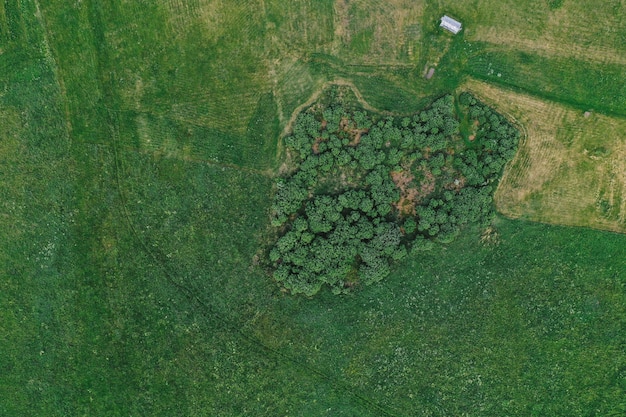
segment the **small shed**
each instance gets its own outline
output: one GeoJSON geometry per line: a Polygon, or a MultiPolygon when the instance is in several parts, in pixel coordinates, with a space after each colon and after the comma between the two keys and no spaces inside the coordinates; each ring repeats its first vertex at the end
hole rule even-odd
{"type": "Polygon", "coordinates": [[[462,28],[462,23],[446,15],[445,15],[441,18],[441,22],[440,26],[456,35],[462,28]]]}

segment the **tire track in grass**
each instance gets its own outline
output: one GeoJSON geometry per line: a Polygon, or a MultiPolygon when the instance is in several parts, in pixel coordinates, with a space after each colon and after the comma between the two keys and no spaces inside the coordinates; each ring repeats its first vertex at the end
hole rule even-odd
{"type": "Polygon", "coordinates": [[[38,0],[33,0],[35,7],[35,17],[42,29],[43,43],[43,51],[46,58],[53,73],[59,89],[62,102],[66,128],[67,132],[68,148],[71,148],[72,142],[72,135],[73,127],[71,121],[67,92],[63,78],[61,74],[57,60],[51,46],[49,29],[41,10],[38,0]]]}
{"type": "MultiPolygon", "coordinates": [[[[142,239],[134,224],[127,204],[128,200],[122,185],[123,161],[120,155],[120,148],[119,113],[114,111],[107,111],[112,140],[111,147],[113,151],[115,174],[114,180],[116,184],[121,203],[122,215],[129,231],[141,249],[154,261],[156,266],[161,270],[167,282],[175,288],[199,310],[200,314],[240,339],[257,347],[267,355],[278,363],[282,360],[292,364],[297,368],[326,382],[335,390],[343,393],[354,399],[357,405],[366,409],[377,416],[399,416],[397,412],[388,407],[384,407],[363,395],[358,393],[345,381],[334,378],[317,368],[286,353],[263,344],[258,338],[243,330],[240,325],[224,317],[209,303],[201,299],[193,290],[177,280],[175,271],[165,254],[156,248],[152,247],[142,239]]],[[[98,61],[99,81],[104,95],[104,99],[110,103],[116,103],[113,86],[105,82],[102,77],[103,71],[103,62],[107,62],[107,56],[104,50],[95,45],[96,54],[98,61]]],[[[96,41],[104,39],[99,12],[91,1],[86,3],[89,8],[89,17],[96,41]]]]}
{"type": "MultiPolygon", "coordinates": [[[[372,401],[364,396],[353,391],[351,386],[347,382],[335,379],[326,373],[311,365],[277,349],[272,348],[264,344],[256,337],[243,329],[243,326],[224,317],[210,304],[198,296],[192,288],[188,287],[176,279],[176,273],[168,260],[166,255],[156,248],[150,246],[142,239],[133,222],[127,203],[127,198],[123,190],[122,181],[120,177],[123,171],[122,162],[118,149],[119,131],[115,128],[113,135],[113,146],[115,173],[115,180],[120,198],[124,220],[134,239],[142,249],[155,263],[163,274],[167,282],[183,294],[190,304],[198,306],[201,315],[216,323],[223,329],[245,341],[259,348],[268,356],[277,362],[286,361],[329,384],[335,390],[346,394],[355,399],[358,404],[379,416],[400,416],[397,412],[372,401]]],[[[117,126],[113,117],[111,126],[117,126]]]]}

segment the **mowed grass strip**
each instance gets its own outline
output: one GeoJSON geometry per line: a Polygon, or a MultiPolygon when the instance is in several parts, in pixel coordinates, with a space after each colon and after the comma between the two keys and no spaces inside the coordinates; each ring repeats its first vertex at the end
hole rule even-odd
{"type": "Polygon", "coordinates": [[[334,5],[335,13],[335,47],[332,53],[354,64],[383,65],[394,65],[411,63],[419,56],[420,46],[419,42],[422,31],[422,19],[425,7],[422,3],[409,0],[394,0],[390,1],[368,0],[359,0],[355,1],[337,0],[334,5]]]}
{"type": "Polygon", "coordinates": [[[623,133],[626,129],[626,120],[591,112],[586,115],[581,111],[526,95],[495,87],[479,81],[469,80],[463,86],[491,104],[498,110],[510,115],[523,128],[524,136],[517,155],[507,168],[495,195],[496,206],[504,215],[539,221],[574,226],[582,226],[626,233],[626,138],[623,133]]]}
{"type": "Polygon", "coordinates": [[[456,2],[446,1],[442,3],[450,7],[470,22],[466,36],[469,41],[486,42],[522,52],[538,54],[550,58],[567,58],[603,64],[626,64],[626,54],[625,31],[622,23],[626,8],[626,4],[619,1],[612,1],[599,5],[592,0],[527,2],[521,3],[510,0],[495,3],[491,0],[481,0],[472,2],[466,1],[456,2]]]}
{"type": "Polygon", "coordinates": [[[611,115],[626,116],[626,87],[623,82],[626,72],[625,65],[612,63],[601,64],[581,59],[549,57],[521,52],[505,48],[495,48],[489,45],[483,45],[484,51],[469,58],[465,72],[471,76],[490,83],[516,89],[543,98],[576,107],[583,110],[593,109],[611,115]]]}
{"type": "Polygon", "coordinates": [[[258,169],[273,168],[278,138],[277,109],[273,102],[265,49],[263,11],[248,7],[234,8],[226,4],[212,16],[210,3],[200,2],[173,20],[169,19],[177,6],[161,1],[142,8],[132,4],[106,4],[87,1],[73,5],[57,2],[41,5],[41,21],[49,35],[50,49],[59,67],[59,78],[65,89],[72,132],[78,140],[99,143],[111,143],[111,133],[102,126],[110,126],[112,113],[116,115],[122,145],[161,151],[258,169]],[[177,134],[150,133],[165,121],[176,128],[177,134]],[[145,120],[151,118],[160,122],[146,128],[145,120]]]}

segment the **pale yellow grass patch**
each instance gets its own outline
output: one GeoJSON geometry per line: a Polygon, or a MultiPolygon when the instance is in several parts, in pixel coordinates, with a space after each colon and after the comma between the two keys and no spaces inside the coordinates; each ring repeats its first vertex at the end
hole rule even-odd
{"type": "Polygon", "coordinates": [[[489,25],[473,27],[467,33],[467,39],[474,41],[481,41],[504,46],[510,49],[536,54],[548,57],[572,58],[599,63],[626,65],[626,54],[624,50],[618,48],[622,45],[620,31],[623,31],[623,17],[600,7],[595,8],[579,5],[575,2],[569,2],[566,7],[545,14],[543,18],[545,25],[540,31],[532,30],[533,24],[522,17],[518,18],[519,26],[503,25],[489,25]]]}
{"type": "Polygon", "coordinates": [[[416,49],[419,45],[419,35],[421,31],[421,23],[424,11],[424,3],[411,0],[392,0],[382,1],[360,0],[335,0],[335,45],[333,52],[341,55],[350,54],[351,61],[366,64],[390,65],[403,63],[417,53],[416,49]],[[345,47],[349,47],[352,38],[363,31],[372,32],[372,38],[368,53],[364,55],[351,54],[345,47]]]}
{"type": "Polygon", "coordinates": [[[611,48],[598,45],[582,45],[575,43],[564,43],[563,40],[550,34],[544,34],[538,39],[532,39],[525,37],[524,31],[516,32],[492,27],[486,28],[483,27],[474,32],[470,39],[476,41],[481,41],[504,46],[510,49],[532,53],[548,57],[573,58],[599,63],[610,64],[621,64],[626,65],[626,54],[617,50],[611,48]]]}
{"type": "Polygon", "coordinates": [[[334,3],[334,26],[335,28],[334,33],[337,40],[341,43],[346,43],[346,44],[350,42],[350,27],[349,29],[350,20],[349,16],[350,12],[347,0],[336,0],[334,3]]]}
{"type": "Polygon", "coordinates": [[[524,130],[518,153],[506,169],[495,195],[496,206],[501,213],[511,217],[564,225],[589,227],[626,233],[626,120],[594,113],[586,118],[584,112],[529,96],[505,90],[471,79],[463,87],[515,121],[524,130]]]}
{"type": "Polygon", "coordinates": [[[168,0],[167,4],[170,29],[175,34],[179,32],[186,32],[191,24],[198,23],[205,27],[205,33],[212,35],[207,40],[211,39],[216,39],[227,31],[232,23],[233,19],[237,19],[241,12],[233,5],[225,4],[220,0],[203,0],[191,2],[182,0],[168,0]]]}

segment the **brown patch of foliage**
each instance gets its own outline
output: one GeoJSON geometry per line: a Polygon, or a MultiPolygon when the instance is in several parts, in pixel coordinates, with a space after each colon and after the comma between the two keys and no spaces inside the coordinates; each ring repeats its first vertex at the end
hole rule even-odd
{"type": "Polygon", "coordinates": [[[471,128],[471,132],[468,137],[469,142],[470,141],[474,141],[475,140],[479,124],[479,120],[474,120],[472,123],[471,128]]]}
{"type": "Polygon", "coordinates": [[[420,197],[425,197],[432,193],[435,190],[436,180],[435,176],[428,170],[424,168],[424,178],[420,185],[420,189],[419,191],[420,197]]]}
{"type": "Polygon", "coordinates": [[[351,138],[350,143],[349,141],[349,146],[354,146],[359,145],[362,134],[368,133],[370,129],[359,129],[355,126],[350,124],[350,120],[346,118],[342,118],[339,125],[339,129],[349,134],[351,138]]]}
{"type": "Polygon", "coordinates": [[[393,205],[401,215],[415,215],[415,207],[421,202],[422,198],[427,196],[432,193],[435,189],[436,180],[434,176],[431,172],[424,168],[424,178],[417,188],[414,182],[414,175],[412,175],[409,168],[406,168],[401,171],[397,171],[391,172],[391,176],[394,183],[400,191],[400,199],[393,205]]]}
{"type": "Polygon", "coordinates": [[[401,193],[400,198],[394,205],[401,215],[415,215],[415,207],[418,201],[418,190],[415,188],[410,186],[414,178],[414,176],[407,170],[403,170],[401,171],[397,171],[391,172],[391,176],[394,183],[401,193]]]}
{"type": "Polygon", "coordinates": [[[318,153],[319,155],[319,145],[323,140],[323,138],[319,137],[317,138],[316,138],[312,146],[313,153],[317,155],[318,153]]]}

